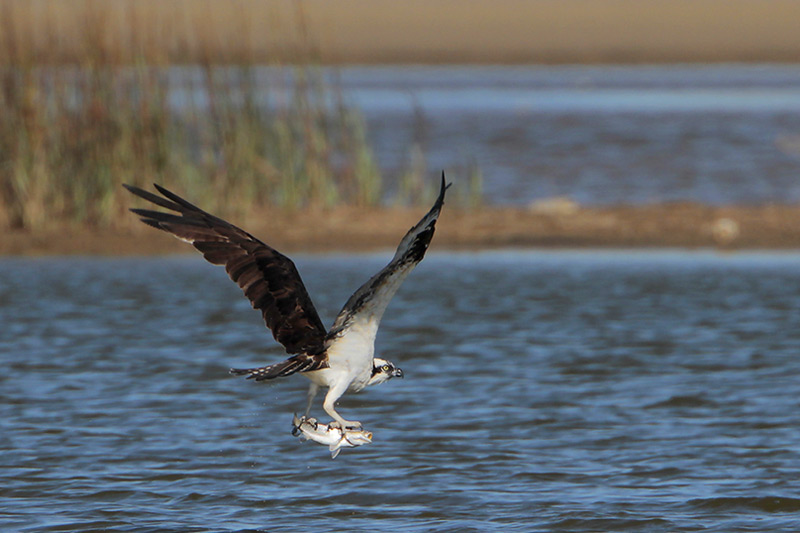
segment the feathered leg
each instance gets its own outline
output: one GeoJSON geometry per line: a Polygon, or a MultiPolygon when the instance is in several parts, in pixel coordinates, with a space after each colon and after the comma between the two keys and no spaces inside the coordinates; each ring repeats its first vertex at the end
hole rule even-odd
{"type": "Polygon", "coordinates": [[[293,425],[292,435],[297,436],[301,432],[300,427],[304,423],[308,423],[316,430],[318,425],[317,420],[309,417],[309,414],[315,397],[319,389],[319,385],[312,382],[309,387],[307,395],[308,399],[307,406],[304,415],[298,420],[295,414],[293,425]]]}
{"type": "Polygon", "coordinates": [[[307,406],[304,414],[302,419],[307,419],[309,414],[315,397],[319,389],[319,385],[312,382],[309,387],[307,395],[308,400],[307,401],[307,406]]]}
{"type": "Polygon", "coordinates": [[[342,381],[341,383],[329,389],[324,401],[323,406],[324,410],[336,421],[328,425],[338,426],[341,429],[347,429],[349,428],[358,429],[362,427],[361,423],[357,421],[349,421],[345,419],[335,411],[335,402],[343,395],[347,388],[348,382],[342,381]]]}

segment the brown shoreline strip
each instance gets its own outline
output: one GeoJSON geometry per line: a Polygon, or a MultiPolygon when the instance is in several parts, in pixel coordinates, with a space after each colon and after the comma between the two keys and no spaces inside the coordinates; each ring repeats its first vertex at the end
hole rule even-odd
{"type": "MultiPolygon", "coordinates": [[[[783,205],[715,207],[691,203],[579,208],[562,212],[543,212],[520,208],[485,208],[473,210],[449,209],[442,215],[436,237],[436,250],[461,250],[512,247],[567,247],[590,248],[635,247],[677,247],[681,248],[722,247],[730,249],[800,249],[800,206],[783,205]]],[[[288,212],[277,209],[263,209],[264,217],[233,221],[262,240],[285,252],[357,252],[394,248],[397,234],[408,229],[415,222],[418,209],[360,209],[344,207],[330,210],[288,212]]],[[[40,232],[8,231],[0,239],[0,255],[148,255],[192,252],[189,247],[169,237],[132,225],[116,229],[58,228],[40,232]]]]}
{"type": "Polygon", "coordinates": [[[159,63],[247,63],[312,60],[335,64],[376,63],[604,63],[759,61],[797,62],[800,55],[800,1],[787,0],[506,0],[502,2],[451,0],[303,0],[242,0],[222,2],[217,0],[71,0],[4,0],[0,5],[0,62],[36,63],[39,56],[55,62],[81,62],[90,48],[93,62],[137,62],[141,55],[159,63]],[[14,44],[4,52],[3,42],[14,44]]]}

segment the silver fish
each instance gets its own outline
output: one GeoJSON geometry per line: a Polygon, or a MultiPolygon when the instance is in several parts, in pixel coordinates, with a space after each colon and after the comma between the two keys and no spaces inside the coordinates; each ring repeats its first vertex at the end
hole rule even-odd
{"type": "Polygon", "coordinates": [[[344,430],[337,427],[331,427],[325,424],[319,423],[314,418],[301,419],[295,414],[293,418],[293,429],[292,434],[296,436],[300,435],[306,440],[311,440],[318,443],[329,446],[329,450],[332,458],[336,458],[343,447],[355,447],[372,442],[372,433],[362,429],[356,430],[344,430]]]}

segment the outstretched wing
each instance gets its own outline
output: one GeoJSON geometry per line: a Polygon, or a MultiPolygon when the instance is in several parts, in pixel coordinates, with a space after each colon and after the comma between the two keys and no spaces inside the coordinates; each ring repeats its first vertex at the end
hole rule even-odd
{"type": "Polygon", "coordinates": [[[190,243],[212,264],[224,265],[229,277],[238,284],[254,308],[261,311],[267,326],[272,332],[275,339],[283,345],[288,353],[314,355],[323,353],[326,331],[310,298],[295,265],[290,259],[241,229],[200,209],[166,189],[156,184],[156,188],[163,197],[130,185],[124,185],[131,193],[176,213],[170,213],[144,209],[131,209],[146,224],[172,234],[180,239],[190,243]]]}
{"type": "Polygon", "coordinates": [[[436,222],[444,203],[445,192],[451,184],[446,184],[444,172],[442,172],[440,191],[437,199],[430,211],[413,227],[406,234],[401,241],[393,258],[388,265],[362,285],[348,300],[337,317],[328,335],[330,342],[341,336],[354,325],[358,325],[361,332],[369,341],[374,341],[381,318],[390,301],[403,281],[418,263],[422,260],[434,234],[436,222]]]}

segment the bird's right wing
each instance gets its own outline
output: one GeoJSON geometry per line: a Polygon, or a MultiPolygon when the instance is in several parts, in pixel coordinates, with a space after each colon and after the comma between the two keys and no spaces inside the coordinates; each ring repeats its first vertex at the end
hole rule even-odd
{"type": "Polygon", "coordinates": [[[366,341],[373,341],[383,314],[391,299],[403,281],[413,269],[423,258],[435,231],[435,225],[444,203],[445,192],[451,184],[446,184],[444,172],[442,172],[440,191],[438,197],[430,211],[413,227],[408,231],[401,241],[391,262],[365,283],[350,297],[337,317],[328,335],[329,342],[334,340],[355,325],[359,325],[366,341]]]}

